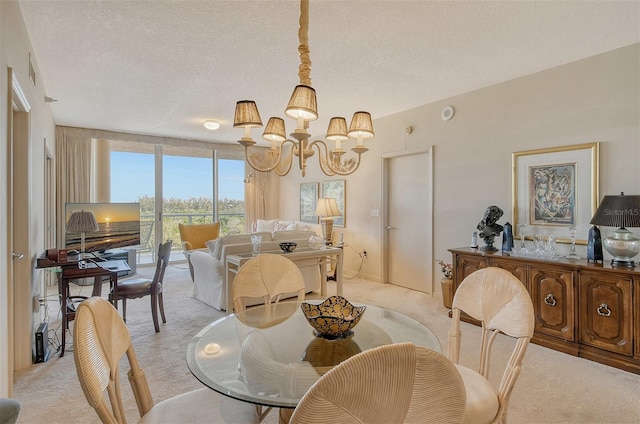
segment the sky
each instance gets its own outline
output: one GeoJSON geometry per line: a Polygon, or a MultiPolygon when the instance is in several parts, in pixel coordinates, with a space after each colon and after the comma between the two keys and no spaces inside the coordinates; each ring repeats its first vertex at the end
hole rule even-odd
{"type": "MultiPolygon", "coordinates": [[[[113,151],[111,155],[111,202],[136,202],[143,195],[154,196],[154,154],[121,152],[113,151]]],[[[179,198],[186,199],[196,197],[212,197],[211,186],[213,175],[211,158],[199,158],[164,155],[163,162],[164,199],[179,198]]],[[[218,198],[237,199],[244,199],[244,162],[239,160],[218,160],[219,193],[218,198]]]]}

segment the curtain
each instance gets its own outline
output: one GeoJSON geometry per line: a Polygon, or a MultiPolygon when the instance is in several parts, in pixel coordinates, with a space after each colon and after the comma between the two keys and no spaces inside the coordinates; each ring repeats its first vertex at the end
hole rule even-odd
{"type": "Polygon", "coordinates": [[[270,193],[270,182],[269,173],[259,172],[249,167],[245,161],[245,168],[247,171],[247,176],[245,180],[245,205],[246,231],[251,233],[252,225],[258,219],[265,219],[267,213],[266,208],[266,204],[267,194],[270,193]]]}
{"type": "Polygon", "coordinates": [[[65,246],[63,229],[66,223],[65,210],[65,202],[90,202],[91,194],[91,136],[77,131],[70,131],[64,127],[56,127],[56,226],[58,230],[56,234],[58,246],[65,246]]]}

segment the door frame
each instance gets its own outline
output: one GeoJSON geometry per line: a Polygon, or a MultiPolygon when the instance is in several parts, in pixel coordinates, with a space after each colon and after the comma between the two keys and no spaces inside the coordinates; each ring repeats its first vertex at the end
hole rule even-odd
{"type": "MultiPolygon", "coordinates": [[[[385,283],[389,283],[388,266],[389,255],[387,226],[388,226],[389,207],[388,203],[389,199],[389,160],[401,157],[426,153],[428,158],[427,161],[428,168],[426,171],[429,181],[428,185],[427,206],[425,221],[428,233],[433,235],[433,191],[434,183],[433,178],[434,174],[433,159],[433,145],[425,148],[421,148],[385,153],[381,155],[382,195],[382,214],[383,218],[380,222],[381,226],[380,230],[382,235],[381,239],[382,265],[382,279],[385,283]]],[[[433,237],[425,245],[426,257],[433,259],[433,237]]],[[[433,294],[434,289],[433,274],[433,266],[431,266],[432,273],[431,278],[431,285],[429,293],[433,294]]]]}
{"type": "Polygon", "coordinates": [[[31,337],[32,319],[31,308],[22,308],[26,304],[31,304],[25,300],[31,297],[31,273],[20,269],[16,272],[16,261],[21,260],[28,264],[30,271],[30,246],[28,221],[21,217],[20,225],[28,227],[19,239],[14,232],[15,219],[14,210],[15,185],[19,183],[24,192],[29,193],[29,174],[25,181],[15,181],[14,172],[17,167],[23,167],[27,164],[14,163],[14,157],[18,151],[15,138],[17,133],[27,146],[29,145],[30,115],[31,106],[12,68],[7,67],[8,83],[7,114],[7,159],[6,182],[7,197],[6,212],[6,249],[7,255],[5,259],[6,285],[0,283],[2,294],[0,302],[0,309],[5,311],[0,330],[0,356],[8,359],[0,362],[0,393],[4,396],[13,396],[13,370],[24,368],[31,365],[31,337]],[[21,252],[24,256],[19,259],[14,258],[15,240],[21,240],[21,252]],[[15,285],[16,277],[26,273],[28,284],[15,285]],[[14,119],[17,113],[24,114],[19,120],[14,119]],[[19,124],[21,128],[15,128],[19,124]]]}

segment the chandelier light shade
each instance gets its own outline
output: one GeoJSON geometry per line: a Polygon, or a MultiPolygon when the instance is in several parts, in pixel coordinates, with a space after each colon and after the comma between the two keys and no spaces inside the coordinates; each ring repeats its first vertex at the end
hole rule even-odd
{"type": "Polygon", "coordinates": [[[298,31],[300,64],[298,72],[300,84],[295,87],[285,111],[286,116],[296,120],[296,129],[290,135],[292,139],[287,138],[284,121],[274,117],[270,118],[263,134],[263,138],[271,143],[270,149],[252,149],[256,143],[251,137],[251,127],[262,125],[257,107],[254,101],[244,100],[237,102],[234,120],[234,127],[244,128],[244,135],[238,142],[244,146],[246,162],[254,169],[261,172],[275,171],[277,175],[283,176],[289,173],[295,155],[303,177],[306,173],[306,160],[317,151],[320,168],[327,176],[342,175],[350,175],[358,169],[361,161],[361,155],[368,150],[362,141],[374,138],[374,133],[371,116],[368,112],[356,112],[353,117],[348,132],[345,119],[341,117],[332,118],[325,138],[336,143],[332,151],[323,140],[309,141],[310,135],[308,131],[309,123],[318,119],[316,92],[311,85],[311,63],[309,55],[308,35],[309,15],[309,0],[300,0],[300,26],[298,31]],[[356,145],[350,150],[358,156],[346,158],[342,143],[348,142],[351,138],[356,138],[356,145]]]}
{"type": "Polygon", "coordinates": [[[81,242],[80,259],[83,259],[86,252],[85,247],[85,232],[97,232],[99,228],[94,212],[81,210],[82,211],[73,211],[65,227],[67,232],[76,233],[81,233],[81,242]]]}
{"type": "Polygon", "coordinates": [[[623,192],[619,196],[615,195],[608,195],[603,198],[590,223],[596,225],[614,227],[618,227],[611,237],[608,237],[602,240],[603,247],[613,256],[612,265],[616,266],[635,267],[633,259],[640,251],[640,240],[634,236],[627,228],[633,228],[640,227],[640,195],[625,196],[623,192]]]}
{"type": "MultiPolygon", "coordinates": [[[[285,128],[285,124],[283,119],[276,117],[271,117],[268,122],[262,135],[264,139],[269,141],[276,142],[281,142],[286,139],[285,128]]],[[[272,143],[272,148],[274,147],[272,143]]]]}
{"type": "Polygon", "coordinates": [[[330,244],[331,240],[333,224],[333,217],[340,216],[341,214],[335,198],[319,198],[317,204],[315,214],[316,216],[320,217],[320,221],[324,239],[326,244],[330,244]]]}
{"type": "Polygon", "coordinates": [[[305,121],[310,121],[317,120],[318,116],[317,108],[316,91],[312,87],[305,85],[297,85],[294,90],[285,111],[286,115],[294,119],[302,118],[305,121]]]}

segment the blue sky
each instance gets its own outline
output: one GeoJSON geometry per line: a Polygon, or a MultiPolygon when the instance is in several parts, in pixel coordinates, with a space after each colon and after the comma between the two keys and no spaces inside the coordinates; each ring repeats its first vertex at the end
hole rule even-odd
{"type": "MultiPolygon", "coordinates": [[[[154,154],[120,152],[114,151],[111,154],[111,202],[135,202],[143,195],[154,196],[154,154]]],[[[164,183],[163,198],[173,198],[212,197],[211,188],[213,176],[210,158],[199,158],[163,155],[164,183]]],[[[218,160],[219,168],[218,172],[219,182],[219,198],[238,199],[244,199],[244,162],[237,160],[218,160]]]]}

